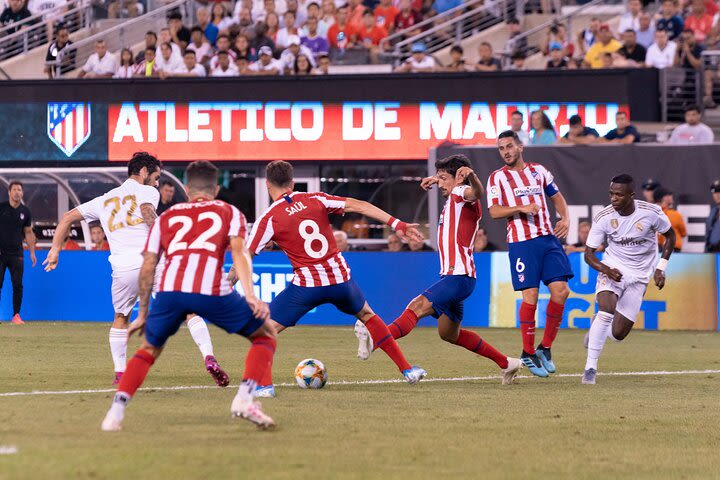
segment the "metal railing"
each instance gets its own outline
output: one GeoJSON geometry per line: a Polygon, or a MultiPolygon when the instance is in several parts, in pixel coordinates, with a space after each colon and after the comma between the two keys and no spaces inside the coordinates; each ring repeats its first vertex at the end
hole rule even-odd
{"type": "Polygon", "coordinates": [[[687,106],[695,104],[701,105],[703,86],[701,70],[689,69],[674,67],[670,67],[659,70],[661,117],[662,122],[675,121],[682,121],[684,117],[684,110],[687,106]]]}
{"type": "Polygon", "coordinates": [[[424,42],[426,49],[426,53],[430,54],[449,46],[460,43],[463,39],[501,22],[523,14],[526,0],[469,0],[461,5],[423,21],[408,29],[402,30],[384,39],[380,45],[382,49],[387,51],[382,56],[392,59],[395,64],[399,63],[402,58],[409,55],[413,43],[424,42]],[[419,29],[421,33],[410,35],[419,29]]]}
{"type": "Polygon", "coordinates": [[[130,19],[120,24],[74,43],[59,52],[56,61],[49,64],[54,68],[56,73],[55,78],[60,78],[62,74],[75,68],[81,67],[94,52],[95,43],[102,39],[106,44],[109,54],[114,54],[124,48],[129,47],[133,44],[142,41],[146,32],[150,30],[156,31],[167,26],[167,16],[170,12],[179,10],[186,18],[186,13],[193,11],[193,0],[176,0],[143,15],[130,19]]]}
{"type": "Polygon", "coordinates": [[[91,25],[92,19],[92,7],[89,3],[79,0],[31,16],[19,22],[0,28],[0,60],[4,60],[27,52],[33,49],[46,44],[52,39],[47,36],[51,35],[48,24],[62,25],[68,28],[71,33],[91,25]]]}

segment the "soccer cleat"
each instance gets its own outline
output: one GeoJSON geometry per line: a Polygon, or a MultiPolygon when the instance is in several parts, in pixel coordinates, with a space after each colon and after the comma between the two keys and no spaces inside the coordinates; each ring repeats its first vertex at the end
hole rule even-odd
{"type": "Polygon", "coordinates": [[[427,372],[419,366],[412,366],[411,368],[402,372],[403,376],[408,383],[412,385],[417,383],[421,380],[427,376],[427,372]]]}
{"type": "Polygon", "coordinates": [[[267,429],[275,426],[273,419],[264,413],[259,402],[248,401],[244,400],[238,393],[233,400],[231,406],[231,412],[233,417],[237,417],[245,419],[256,425],[259,429],[267,429]]]}
{"type": "Polygon", "coordinates": [[[115,377],[113,382],[112,385],[118,385],[120,382],[124,372],[115,372],[115,377]]]}
{"type": "Polygon", "coordinates": [[[274,385],[270,385],[266,386],[257,386],[255,390],[254,396],[257,398],[274,398],[275,394],[274,385]]]}
{"type": "Polygon", "coordinates": [[[547,371],[549,373],[556,373],[556,368],[554,362],[552,361],[552,357],[550,348],[546,348],[540,345],[536,349],[536,354],[547,371]]]}
{"type": "Polygon", "coordinates": [[[107,432],[116,432],[122,430],[122,422],[124,417],[124,413],[123,409],[117,408],[113,405],[109,410],[106,415],[101,425],[101,430],[107,432]]]}
{"type": "Polygon", "coordinates": [[[597,384],[596,383],[596,377],[597,373],[596,369],[592,368],[585,370],[582,379],[582,384],[591,385],[597,384]]]}
{"type": "Polygon", "coordinates": [[[515,378],[519,371],[522,367],[522,363],[520,359],[508,357],[508,367],[504,369],[500,369],[503,375],[502,380],[502,385],[508,385],[513,383],[515,378]]]}
{"type": "Polygon", "coordinates": [[[219,365],[214,356],[209,355],[205,357],[205,366],[208,373],[212,376],[216,383],[220,387],[227,387],[230,382],[229,376],[225,373],[219,365]]]}
{"type": "Polygon", "coordinates": [[[547,371],[536,354],[527,354],[524,350],[521,356],[521,360],[524,366],[534,375],[544,378],[549,376],[547,371]]]}
{"type": "Polygon", "coordinates": [[[372,337],[364,324],[359,320],[357,320],[354,329],[355,336],[358,338],[359,343],[357,356],[362,360],[368,360],[374,348],[372,337]]]}
{"type": "Polygon", "coordinates": [[[25,323],[21,318],[19,314],[15,314],[12,318],[11,322],[14,324],[19,325],[24,325],[25,323]]]}

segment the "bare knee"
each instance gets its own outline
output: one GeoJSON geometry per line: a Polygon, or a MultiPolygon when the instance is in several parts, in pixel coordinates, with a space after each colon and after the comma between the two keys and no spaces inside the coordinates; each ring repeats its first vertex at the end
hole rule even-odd
{"type": "Polygon", "coordinates": [[[551,296],[551,300],[556,303],[564,304],[570,294],[570,290],[566,282],[558,282],[553,284],[552,283],[551,296]]]}
{"type": "Polygon", "coordinates": [[[413,311],[418,318],[422,318],[431,314],[434,312],[431,302],[423,295],[420,295],[415,298],[407,305],[406,309],[413,311]]]}
{"type": "Polygon", "coordinates": [[[441,339],[449,343],[455,344],[457,340],[457,336],[458,336],[457,332],[450,331],[446,330],[440,330],[439,328],[438,333],[441,339]]]}

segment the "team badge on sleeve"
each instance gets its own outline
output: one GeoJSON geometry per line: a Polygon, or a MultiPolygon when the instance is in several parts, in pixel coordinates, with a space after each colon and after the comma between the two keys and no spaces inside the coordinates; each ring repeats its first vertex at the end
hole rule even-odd
{"type": "Polygon", "coordinates": [[[71,157],[79,147],[83,145],[89,138],[91,131],[91,111],[90,104],[86,103],[60,102],[62,103],[48,103],[47,116],[47,134],[50,139],[67,157],[71,157]]]}

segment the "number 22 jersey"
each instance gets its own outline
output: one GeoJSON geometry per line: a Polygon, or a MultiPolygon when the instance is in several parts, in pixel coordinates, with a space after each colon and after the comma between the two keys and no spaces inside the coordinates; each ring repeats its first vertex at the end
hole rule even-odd
{"type": "Polygon", "coordinates": [[[295,274],[292,283],[297,286],[308,287],[328,286],[342,283],[350,280],[350,269],[337,248],[328,214],[344,214],[346,199],[320,192],[309,193],[297,192],[289,192],[271,205],[257,220],[254,225],[248,241],[249,249],[254,254],[260,253],[270,241],[274,241],[288,256],[295,274]]]}

